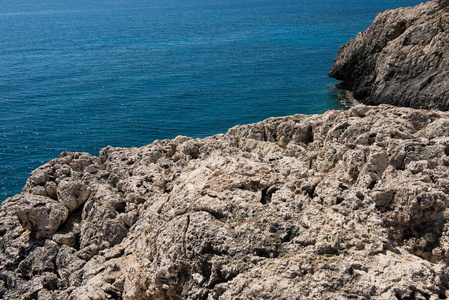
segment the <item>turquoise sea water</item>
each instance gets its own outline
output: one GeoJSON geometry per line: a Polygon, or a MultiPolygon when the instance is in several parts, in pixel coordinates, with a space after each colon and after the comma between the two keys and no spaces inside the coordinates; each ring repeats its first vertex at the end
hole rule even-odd
{"type": "Polygon", "coordinates": [[[335,81],[327,77],[339,46],[369,26],[378,12],[396,7],[416,5],[421,1],[403,0],[323,0],[318,2],[306,0],[116,0],[109,1],[3,0],[0,5],[0,201],[19,192],[31,171],[64,151],[84,151],[97,155],[100,148],[108,145],[126,147],[146,145],[157,139],[173,138],[178,135],[202,137],[224,132],[234,125],[260,121],[269,117],[299,113],[312,114],[339,107],[337,94],[332,87],[335,81]]]}

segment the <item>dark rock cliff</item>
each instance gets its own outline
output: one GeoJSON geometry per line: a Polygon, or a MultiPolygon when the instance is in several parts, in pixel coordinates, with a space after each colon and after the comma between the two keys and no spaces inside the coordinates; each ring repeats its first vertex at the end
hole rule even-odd
{"type": "Polygon", "coordinates": [[[364,32],[359,34],[345,45],[340,47],[334,65],[328,75],[342,81],[341,88],[352,90],[356,99],[366,104],[375,105],[383,103],[416,108],[435,108],[443,110],[449,110],[449,0],[439,1],[434,0],[411,8],[402,8],[384,12],[378,15],[371,26],[364,32]]]}

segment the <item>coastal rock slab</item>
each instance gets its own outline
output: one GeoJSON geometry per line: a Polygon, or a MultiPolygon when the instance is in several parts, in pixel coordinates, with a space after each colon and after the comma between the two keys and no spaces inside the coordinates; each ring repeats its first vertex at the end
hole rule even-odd
{"type": "Polygon", "coordinates": [[[345,111],[329,111],[322,115],[298,115],[269,119],[258,123],[233,127],[228,132],[203,139],[193,139],[181,136],[171,140],[156,141],[141,148],[103,148],[98,158],[82,153],[65,153],[34,171],[20,195],[9,198],[0,206],[0,296],[5,299],[442,299],[448,298],[449,223],[449,113],[401,108],[385,105],[374,107],[359,105],[345,111]],[[39,193],[51,185],[56,188],[56,198],[39,193]]]}
{"type": "Polygon", "coordinates": [[[407,107],[448,110],[449,105],[449,8],[446,1],[433,0],[419,5],[415,7],[401,8],[384,12],[378,15],[371,26],[364,32],[359,34],[345,45],[341,46],[329,75],[341,81],[341,87],[352,91],[356,99],[363,103],[372,105],[384,103],[407,107]]]}

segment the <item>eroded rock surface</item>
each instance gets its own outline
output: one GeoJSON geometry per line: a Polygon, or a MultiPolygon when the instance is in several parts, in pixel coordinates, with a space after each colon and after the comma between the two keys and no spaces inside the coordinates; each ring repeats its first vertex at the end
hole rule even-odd
{"type": "Polygon", "coordinates": [[[401,8],[384,12],[378,15],[371,26],[364,32],[359,34],[339,49],[335,62],[328,75],[342,81],[342,88],[352,90],[356,99],[366,104],[378,104],[383,103],[416,108],[437,108],[443,110],[449,110],[449,2],[445,0],[435,0],[410,8],[401,8]]]}
{"type": "Polygon", "coordinates": [[[7,299],[446,299],[448,284],[449,242],[449,113],[385,106],[371,107],[360,105],[345,111],[330,111],[322,115],[271,118],[260,123],[234,127],[225,134],[202,139],[179,137],[173,140],[156,141],[148,146],[127,149],[109,147],[102,149],[98,158],[84,153],[65,153],[34,171],[20,195],[9,198],[0,206],[0,297],[7,299]]]}

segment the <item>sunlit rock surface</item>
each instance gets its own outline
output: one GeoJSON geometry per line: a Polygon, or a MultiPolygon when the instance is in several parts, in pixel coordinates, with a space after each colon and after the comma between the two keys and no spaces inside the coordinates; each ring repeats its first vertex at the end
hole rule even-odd
{"type": "Polygon", "coordinates": [[[233,127],[226,134],[200,139],[181,137],[171,140],[158,141],[140,148],[104,148],[97,158],[85,153],[65,153],[34,171],[20,195],[9,198],[0,206],[0,296],[5,299],[437,299],[445,299],[448,285],[449,239],[448,210],[449,174],[449,113],[388,106],[371,107],[360,105],[345,111],[329,111],[322,115],[299,115],[269,119],[259,123],[233,127]]]}

